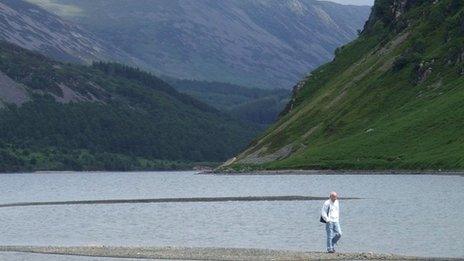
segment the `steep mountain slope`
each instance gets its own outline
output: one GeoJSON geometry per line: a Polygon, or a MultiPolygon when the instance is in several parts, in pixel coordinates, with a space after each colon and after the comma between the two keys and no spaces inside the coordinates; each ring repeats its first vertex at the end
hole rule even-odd
{"type": "Polygon", "coordinates": [[[97,60],[105,60],[120,61],[129,64],[138,64],[143,65],[143,62],[132,57],[123,51],[110,44],[103,42],[90,33],[32,4],[19,0],[0,0],[0,40],[5,40],[30,50],[34,50],[59,60],[83,63],[90,63],[97,60]]]}
{"type": "Polygon", "coordinates": [[[251,88],[224,83],[174,79],[166,78],[166,81],[179,91],[189,95],[207,104],[246,122],[260,125],[264,128],[270,124],[275,122],[279,114],[283,109],[289,100],[290,95],[290,91],[286,89],[265,89],[251,88]]]}
{"type": "Polygon", "coordinates": [[[257,133],[253,128],[239,123],[205,104],[178,92],[166,83],[150,74],[128,67],[116,64],[98,63],[90,67],[57,62],[9,43],[0,42],[0,157],[0,171],[50,169],[148,169],[169,167],[159,160],[178,161],[219,161],[225,159],[242,148],[257,133]]]}
{"type": "Polygon", "coordinates": [[[357,29],[361,29],[371,9],[366,6],[346,6],[328,2],[321,2],[313,0],[230,0],[226,1],[208,0],[98,0],[29,0],[74,22],[93,32],[100,37],[149,64],[156,73],[179,78],[225,82],[247,86],[269,88],[289,88],[310,69],[314,68],[330,59],[335,48],[355,38],[357,29]]]}
{"type": "Polygon", "coordinates": [[[237,169],[250,167],[274,169],[295,168],[403,169],[464,169],[464,0],[377,0],[372,13],[360,37],[353,42],[337,50],[334,61],[318,68],[294,90],[293,98],[280,120],[236,159],[232,166],[237,169]]]}

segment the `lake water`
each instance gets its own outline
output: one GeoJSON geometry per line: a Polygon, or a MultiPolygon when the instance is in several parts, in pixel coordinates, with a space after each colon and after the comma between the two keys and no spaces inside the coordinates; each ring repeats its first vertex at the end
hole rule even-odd
{"type": "MultiPolygon", "coordinates": [[[[341,226],[344,234],[339,245],[339,250],[346,252],[368,251],[423,256],[437,256],[464,257],[464,176],[404,175],[292,175],[258,176],[225,176],[197,175],[193,172],[66,173],[8,174],[0,175],[0,204],[21,202],[117,199],[243,196],[283,196],[287,195],[324,196],[334,189],[343,197],[359,197],[363,199],[341,201],[341,226]]],[[[316,251],[325,251],[325,227],[318,221],[322,201],[291,201],[287,202],[232,202],[170,203],[36,206],[0,208],[0,245],[55,245],[64,246],[87,245],[144,246],[195,246],[265,248],[316,251]]]]}

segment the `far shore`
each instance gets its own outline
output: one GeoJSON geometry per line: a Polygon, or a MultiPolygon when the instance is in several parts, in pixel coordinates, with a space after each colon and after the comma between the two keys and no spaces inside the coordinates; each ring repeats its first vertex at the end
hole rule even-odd
{"type": "Polygon", "coordinates": [[[210,169],[206,170],[191,169],[167,170],[155,170],[152,169],[148,170],[84,170],[80,171],[76,170],[51,170],[29,171],[5,172],[0,172],[0,175],[5,174],[16,174],[20,175],[29,174],[60,174],[91,173],[96,173],[96,174],[109,172],[120,173],[124,173],[139,172],[143,173],[158,172],[197,172],[198,175],[222,175],[226,176],[245,175],[429,175],[452,176],[464,176],[464,170],[442,170],[444,171],[436,170],[340,170],[322,169],[324,170],[310,169],[307,170],[303,169],[273,170],[260,170],[238,171],[228,169],[226,170],[214,170],[210,169]]]}
{"type": "Polygon", "coordinates": [[[464,176],[464,170],[455,171],[425,170],[316,170],[291,169],[287,170],[263,170],[241,171],[227,170],[223,171],[219,170],[211,171],[205,171],[198,174],[213,175],[429,175],[452,176],[464,176]]]}
{"type": "Polygon", "coordinates": [[[200,248],[188,247],[123,247],[101,246],[88,246],[70,247],[46,246],[42,247],[38,246],[0,246],[0,252],[15,252],[41,254],[49,254],[69,256],[81,256],[100,257],[123,258],[148,259],[183,260],[212,260],[235,261],[255,261],[260,260],[264,261],[271,260],[275,261],[284,260],[451,260],[454,258],[420,257],[406,256],[393,254],[365,253],[338,253],[330,254],[323,252],[312,252],[260,249],[232,248],[222,248],[204,247],[200,248]]]}

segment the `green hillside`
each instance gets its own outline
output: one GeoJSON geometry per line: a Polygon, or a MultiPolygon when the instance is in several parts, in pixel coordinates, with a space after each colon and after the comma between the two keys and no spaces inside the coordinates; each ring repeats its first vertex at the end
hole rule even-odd
{"type": "Polygon", "coordinates": [[[251,145],[248,149],[238,156],[231,166],[236,169],[260,168],[265,169],[442,169],[464,169],[464,0],[377,0],[370,17],[358,39],[338,49],[333,61],[315,70],[304,82],[303,86],[296,90],[281,119],[251,145]]]}
{"type": "Polygon", "coordinates": [[[10,44],[1,42],[0,50],[0,171],[45,170],[118,170],[141,169],[163,169],[185,167],[188,162],[217,162],[223,160],[244,148],[257,132],[254,128],[245,125],[209,106],[175,90],[166,83],[148,73],[118,64],[97,63],[90,67],[57,62],[40,55],[10,44]]]}

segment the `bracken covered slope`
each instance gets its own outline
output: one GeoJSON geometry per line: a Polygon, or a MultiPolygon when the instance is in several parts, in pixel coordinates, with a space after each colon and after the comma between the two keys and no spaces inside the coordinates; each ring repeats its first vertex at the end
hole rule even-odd
{"type": "Polygon", "coordinates": [[[333,61],[318,68],[295,88],[293,97],[278,122],[235,159],[230,167],[237,169],[257,168],[270,169],[322,168],[345,169],[464,169],[464,0],[376,0],[372,13],[360,37],[351,43],[337,50],[333,61]]]}

